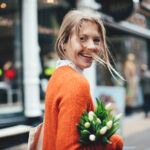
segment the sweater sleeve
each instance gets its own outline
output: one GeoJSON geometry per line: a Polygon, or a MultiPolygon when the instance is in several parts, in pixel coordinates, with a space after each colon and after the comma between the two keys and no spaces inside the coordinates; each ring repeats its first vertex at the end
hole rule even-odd
{"type": "Polygon", "coordinates": [[[90,91],[88,83],[87,83],[82,80],[71,80],[64,88],[64,93],[58,105],[59,105],[58,125],[57,130],[56,146],[56,150],[73,150],[80,149],[78,148],[82,145],[78,142],[79,136],[76,126],[79,122],[80,116],[82,115],[83,111],[84,110],[88,110],[92,104],[91,101],[90,91]]]}
{"type": "Polygon", "coordinates": [[[69,84],[65,86],[64,91],[64,93],[58,105],[59,110],[58,119],[57,135],[56,140],[56,150],[111,150],[122,150],[123,145],[122,140],[119,136],[112,136],[110,140],[114,143],[112,144],[108,144],[104,146],[102,145],[94,145],[87,147],[82,147],[81,149],[81,144],[78,142],[79,136],[76,126],[79,122],[80,116],[82,115],[83,111],[84,110],[85,110],[89,111],[93,109],[92,99],[91,99],[89,86],[88,83],[78,80],[72,80],[69,84]]]}

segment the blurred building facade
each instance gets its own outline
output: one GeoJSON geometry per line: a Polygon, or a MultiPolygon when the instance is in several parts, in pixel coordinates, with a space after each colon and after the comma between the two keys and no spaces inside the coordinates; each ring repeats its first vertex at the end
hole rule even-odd
{"type": "MultiPolygon", "coordinates": [[[[91,84],[92,92],[94,96],[94,91],[97,86],[118,86],[125,87],[127,92],[129,91],[130,103],[130,107],[142,106],[142,96],[139,95],[140,87],[138,83],[139,77],[139,71],[141,64],[147,64],[150,68],[150,32],[148,23],[149,19],[149,10],[143,9],[143,7],[137,6],[134,2],[128,1],[119,1],[115,3],[111,1],[95,0],[80,0],[76,1],[70,0],[12,0],[2,0],[0,3],[0,120],[0,127],[11,126],[23,122],[28,122],[28,119],[33,118],[39,118],[43,117],[45,92],[48,80],[55,69],[55,63],[58,59],[54,49],[54,45],[62,19],[68,10],[77,7],[81,9],[88,9],[89,11],[98,10],[105,24],[109,48],[116,64],[114,67],[127,79],[132,80],[130,83],[133,85],[133,80],[136,87],[134,87],[134,93],[126,83],[127,82],[119,82],[113,79],[107,69],[98,66],[95,62],[90,71],[86,73],[88,79],[91,84]],[[129,54],[131,54],[135,58],[131,60],[134,69],[129,68],[125,69],[125,66],[132,66],[130,65],[125,65],[129,54]],[[10,118],[8,122],[5,118],[10,118]],[[148,13],[143,13],[143,10],[148,13]]],[[[113,64],[113,59],[111,59],[111,60],[113,64]]]]}

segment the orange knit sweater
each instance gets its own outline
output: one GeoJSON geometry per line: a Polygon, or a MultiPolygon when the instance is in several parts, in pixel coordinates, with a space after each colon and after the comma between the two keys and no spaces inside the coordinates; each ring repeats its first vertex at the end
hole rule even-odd
{"type": "Polygon", "coordinates": [[[62,66],[55,70],[55,71],[49,81],[46,94],[45,111],[44,131],[43,146],[43,150],[80,150],[78,149],[85,150],[121,150],[123,146],[123,142],[119,135],[115,135],[110,138],[110,140],[114,143],[112,144],[108,144],[104,146],[100,145],[93,146],[89,147],[81,148],[81,144],[78,142],[79,136],[76,126],[77,123],[79,123],[79,119],[83,112],[83,110],[85,110],[89,111],[94,109],[94,105],[90,94],[90,88],[88,82],[83,76],[78,73],[72,68],[68,66],[62,66]]]}

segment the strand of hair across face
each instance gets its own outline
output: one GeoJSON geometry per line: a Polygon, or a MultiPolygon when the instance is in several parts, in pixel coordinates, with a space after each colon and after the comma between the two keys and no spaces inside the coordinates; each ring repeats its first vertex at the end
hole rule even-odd
{"type": "Polygon", "coordinates": [[[92,56],[94,60],[95,60],[104,66],[108,66],[107,67],[109,71],[113,77],[113,78],[117,80],[118,79],[114,76],[114,72],[121,80],[125,80],[112,66],[109,62],[110,61],[106,61],[106,62],[97,55],[95,53],[91,53],[92,56]]]}

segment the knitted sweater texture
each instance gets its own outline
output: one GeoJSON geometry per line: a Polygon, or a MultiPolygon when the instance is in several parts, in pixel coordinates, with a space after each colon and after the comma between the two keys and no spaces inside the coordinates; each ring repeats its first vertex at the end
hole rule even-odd
{"type": "Polygon", "coordinates": [[[72,68],[68,66],[62,66],[55,70],[55,71],[49,81],[46,94],[45,109],[44,131],[43,144],[43,150],[99,150],[108,150],[106,149],[115,150],[121,150],[123,146],[123,142],[119,135],[115,135],[110,138],[110,140],[114,143],[112,144],[108,144],[104,146],[100,145],[93,146],[87,147],[82,147],[81,149],[81,144],[78,142],[79,136],[76,126],[79,122],[80,116],[82,115],[83,111],[83,110],[87,110],[88,112],[94,109],[94,105],[90,94],[90,88],[88,82],[83,76],[78,73],[72,68]]]}

